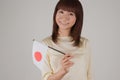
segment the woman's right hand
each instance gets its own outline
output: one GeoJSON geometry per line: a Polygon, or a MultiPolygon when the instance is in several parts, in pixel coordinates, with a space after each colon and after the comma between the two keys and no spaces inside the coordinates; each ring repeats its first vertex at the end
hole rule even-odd
{"type": "Polygon", "coordinates": [[[73,57],[73,56],[69,54],[65,54],[62,60],[61,61],[61,66],[62,64],[61,71],[62,71],[66,73],[69,72],[69,69],[72,65],[73,67],[73,63],[74,62],[70,61],[73,57]]]}

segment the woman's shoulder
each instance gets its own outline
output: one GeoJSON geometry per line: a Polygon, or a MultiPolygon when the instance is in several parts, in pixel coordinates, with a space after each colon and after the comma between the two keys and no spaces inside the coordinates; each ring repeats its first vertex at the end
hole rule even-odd
{"type": "Polygon", "coordinates": [[[52,41],[52,37],[51,36],[47,36],[49,37],[45,37],[44,40],[43,38],[41,42],[47,45],[50,45],[52,41]]]}
{"type": "Polygon", "coordinates": [[[52,37],[50,36],[48,36],[44,38],[43,37],[42,41],[47,41],[52,40],[52,37]]]}
{"type": "Polygon", "coordinates": [[[80,41],[81,41],[81,45],[84,47],[86,47],[89,42],[89,39],[87,37],[81,36],[80,41]]]}
{"type": "Polygon", "coordinates": [[[83,36],[81,36],[80,41],[88,41],[88,38],[83,36]]]}

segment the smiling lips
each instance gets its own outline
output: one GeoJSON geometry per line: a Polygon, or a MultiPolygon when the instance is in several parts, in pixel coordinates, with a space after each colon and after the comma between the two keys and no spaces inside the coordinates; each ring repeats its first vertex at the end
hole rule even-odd
{"type": "Polygon", "coordinates": [[[70,23],[65,23],[60,21],[58,22],[62,25],[66,25],[65,26],[69,24],[70,23]]]}

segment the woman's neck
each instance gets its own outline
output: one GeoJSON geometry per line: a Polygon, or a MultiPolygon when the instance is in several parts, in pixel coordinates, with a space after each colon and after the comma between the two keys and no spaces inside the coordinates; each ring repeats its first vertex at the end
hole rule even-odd
{"type": "Polygon", "coordinates": [[[70,36],[70,31],[68,30],[61,30],[63,31],[59,30],[58,34],[59,32],[59,36],[63,37],[70,36]]]}

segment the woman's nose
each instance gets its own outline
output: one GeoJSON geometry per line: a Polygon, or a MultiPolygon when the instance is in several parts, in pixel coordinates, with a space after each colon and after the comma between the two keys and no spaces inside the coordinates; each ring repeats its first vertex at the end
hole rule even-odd
{"type": "Polygon", "coordinates": [[[67,20],[69,20],[69,15],[65,14],[62,16],[62,19],[67,20]]]}

